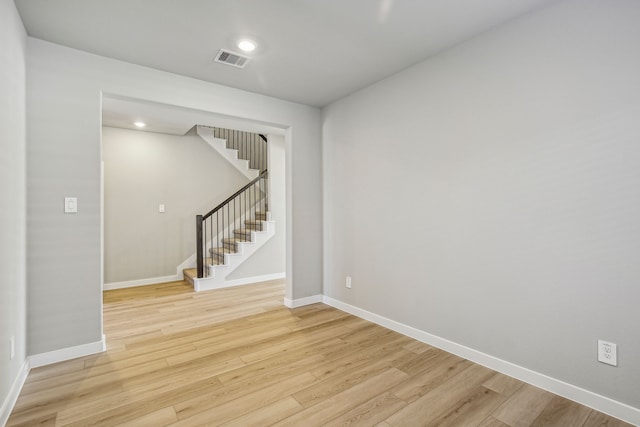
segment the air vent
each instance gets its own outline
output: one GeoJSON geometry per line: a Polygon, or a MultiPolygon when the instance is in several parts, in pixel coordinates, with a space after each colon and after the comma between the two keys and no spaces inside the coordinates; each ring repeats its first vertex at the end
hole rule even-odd
{"type": "Polygon", "coordinates": [[[214,62],[220,63],[233,66],[239,68],[244,68],[248,62],[249,58],[237,53],[221,49],[218,53],[214,59],[214,62]]]}

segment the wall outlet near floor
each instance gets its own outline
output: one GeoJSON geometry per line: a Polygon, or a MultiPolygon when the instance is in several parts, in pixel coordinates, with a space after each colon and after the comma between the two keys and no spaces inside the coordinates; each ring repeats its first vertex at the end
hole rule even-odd
{"type": "Polygon", "coordinates": [[[346,276],[346,283],[345,281],[346,288],[352,289],[352,280],[351,276],[346,276]]]}
{"type": "Polygon", "coordinates": [[[600,340],[598,340],[598,361],[607,364],[614,366],[617,366],[617,344],[600,340]]]}
{"type": "Polygon", "coordinates": [[[15,356],[15,336],[11,336],[10,339],[10,360],[12,360],[15,356]]]}

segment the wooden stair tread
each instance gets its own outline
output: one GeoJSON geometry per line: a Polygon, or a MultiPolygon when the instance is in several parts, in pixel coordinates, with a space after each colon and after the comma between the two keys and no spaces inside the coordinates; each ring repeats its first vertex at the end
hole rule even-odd
{"type": "Polygon", "coordinates": [[[255,220],[249,219],[244,221],[245,223],[245,228],[251,229],[253,230],[262,231],[265,227],[265,223],[267,222],[260,220],[255,220]]]}
{"type": "Polygon", "coordinates": [[[252,234],[250,233],[257,230],[246,228],[242,228],[240,229],[235,229],[233,230],[234,234],[249,235],[249,236],[252,234]]]}
{"type": "Polygon", "coordinates": [[[230,254],[237,253],[237,252],[228,248],[224,247],[217,247],[215,248],[210,248],[210,253],[220,255],[227,253],[225,254],[230,254]]]}
{"type": "Polygon", "coordinates": [[[191,268],[189,269],[183,269],[183,280],[187,281],[188,282],[192,285],[194,284],[194,280],[197,276],[197,269],[195,268],[191,268]]]}
{"type": "Polygon", "coordinates": [[[245,243],[249,241],[243,239],[237,238],[223,238],[222,241],[223,244],[230,244],[245,243]]]}

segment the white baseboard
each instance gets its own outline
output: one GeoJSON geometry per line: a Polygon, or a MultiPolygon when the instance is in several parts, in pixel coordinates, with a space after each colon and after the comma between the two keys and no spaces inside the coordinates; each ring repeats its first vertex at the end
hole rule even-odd
{"type": "Polygon", "coordinates": [[[232,287],[274,280],[286,278],[285,272],[265,275],[248,277],[239,279],[225,280],[217,283],[214,277],[200,279],[194,278],[194,289],[196,292],[227,288],[232,287]]]}
{"type": "Polygon", "coordinates": [[[28,358],[30,367],[34,368],[60,362],[102,352],[106,350],[106,338],[103,334],[102,340],[95,342],[48,352],[30,356],[28,358]]]}
{"type": "Polygon", "coordinates": [[[176,275],[151,278],[109,283],[105,283],[103,286],[103,290],[108,290],[121,289],[140,286],[178,281],[183,280],[182,274],[176,274],[176,275]]]}
{"type": "MultiPolygon", "coordinates": [[[[354,315],[448,352],[530,384],[597,410],[635,425],[640,425],[640,409],[625,404],[595,393],[492,356],[387,318],[326,296],[322,296],[322,302],[333,307],[354,315]]],[[[285,299],[285,305],[289,306],[285,299]]],[[[290,301],[295,302],[300,300],[290,301]]]]}
{"type": "Polygon", "coordinates": [[[296,308],[307,305],[323,302],[323,295],[314,295],[312,296],[306,297],[292,300],[288,298],[284,298],[284,305],[289,308],[296,308]]]}
{"type": "Polygon", "coordinates": [[[282,273],[276,273],[250,277],[237,279],[225,280],[225,283],[228,287],[262,282],[274,280],[283,279],[287,276],[283,271],[282,273]]]}
{"type": "Polygon", "coordinates": [[[13,409],[26,380],[31,368],[35,368],[97,353],[102,352],[106,350],[106,338],[103,334],[101,341],[81,345],[62,349],[30,356],[25,360],[19,373],[12,385],[7,396],[0,407],[0,426],[5,426],[13,409]]]}
{"type": "Polygon", "coordinates": [[[14,407],[30,370],[29,358],[24,362],[7,395],[0,408],[0,426],[5,426],[14,407]]]}

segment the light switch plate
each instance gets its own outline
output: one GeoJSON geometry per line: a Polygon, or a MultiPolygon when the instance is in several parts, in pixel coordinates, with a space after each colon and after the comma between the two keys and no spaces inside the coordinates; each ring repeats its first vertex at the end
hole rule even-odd
{"type": "Polygon", "coordinates": [[[67,213],[77,213],[78,211],[77,197],[65,197],[64,200],[64,212],[67,213]]]}

